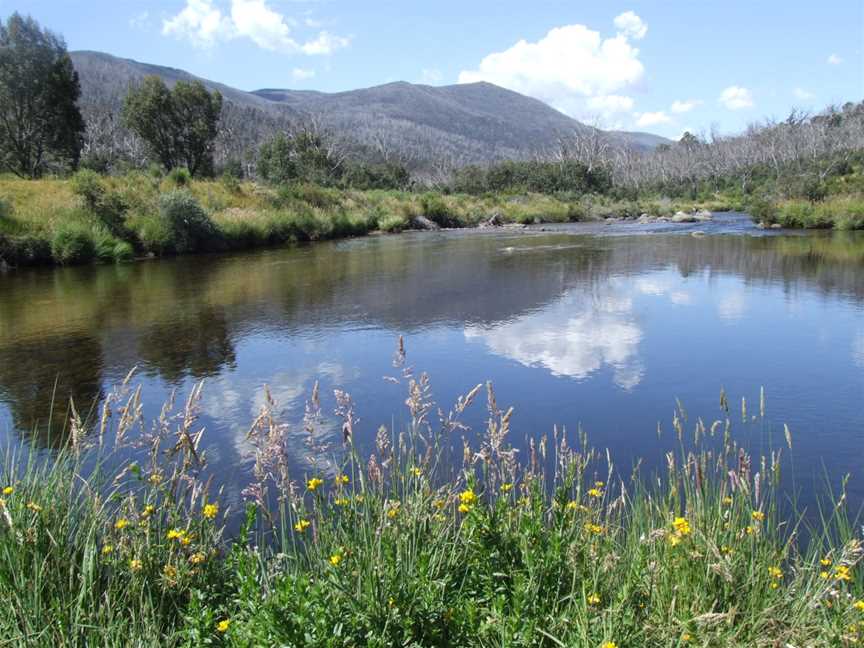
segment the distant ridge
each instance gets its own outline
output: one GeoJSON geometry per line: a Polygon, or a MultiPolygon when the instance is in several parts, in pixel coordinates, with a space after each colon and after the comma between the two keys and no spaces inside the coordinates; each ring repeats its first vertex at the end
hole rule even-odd
{"type": "MultiPolygon", "coordinates": [[[[226,122],[231,122],[237,146],[253,146],[280,128],[299,120],[314,120],[340,136],[384,157],[395,157],[416,168],[437,164],[481,163],[510,158],[525,158],[555,149],[561,138],[590,128],[536,99],[484,82],[439,87],[401,82],[336,93],[270,88],[247,92],[213,81],[197,77],[181,69],[153,65],[94,51],[75,51],[70,54],[82,83],[82,104],[86,113],[103,115],[119,109],[129,86],[149,75],[157,75],[171,85],[181,80],[198,80],[211,90],[218,90],[226,100],[226,122]]],[[[670,140],[647,133],[609,132],[609,137],[617,143],[646,151],[670,140]]]]}

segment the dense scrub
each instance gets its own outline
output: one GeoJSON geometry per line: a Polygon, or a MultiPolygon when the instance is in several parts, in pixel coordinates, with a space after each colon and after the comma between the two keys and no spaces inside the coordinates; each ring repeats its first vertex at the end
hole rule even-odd
{"type": "MultiPolygon", "coordinates": [[[[673,447],[662,475],[622,474],[582,438],[574,442],[558,433],[531,441],[530,452],[518,458],[509,444],[511,412],[498,408],[491,386],[484,388],[489,417],[485,434],[456,461],[447,451],[465,433],[459,418],[484,397],[480,384],[433,423],[429,378],[403,369],[400,379],[408,389],[408,419],[402,432],[380,428],[371,458],[359,455],[351,435],[343,447],[309,447],[311,460],[303,474],[290,474],[286,452],[288,440],[298,437],[276,417],[278,406],[268,397],[248,436],[257,453],[245,513],[208,488],[207,445],[195,420],[200,387],[179,410],[166,409],[154,425],[139,425],[141,394],[128,381],[108,395],[101,418],[90,425],[71,412],[66,450],[50,464],[11,453],[3,465],[0,522],[0,634],[14,645],[105,646],[518,646],[657,647],[852,646],[864,639],[864,585],[861,536],[846,517],[844,493],[826,504],[821,521],[811,529],[781,504],[781,448],[764,457],[750,457],[732,436],[731,414],[721,406],[719,420],[708,429],[699,420],[690,439],[683,410],[675,413],[673,447]],[[239,532],[228,538],[223,529],[230,516],[244,521],[239,532]]],[[[316,387],[303,424],[312,440],[323,417],[316,387]]],[[[356,423],[349,396],[337,391],[338,411],[350,431],[356,423]]]]}

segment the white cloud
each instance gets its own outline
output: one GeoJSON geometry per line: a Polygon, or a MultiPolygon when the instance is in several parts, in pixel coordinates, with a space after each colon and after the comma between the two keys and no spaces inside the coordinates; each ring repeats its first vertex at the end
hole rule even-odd
{"type": "Polygon", "coordinates": [[[626,36],[638,40],[644,38],[647,32],[647,27],[640,17],[632,11],[627,11],[617,16],[614,20],[614,25],[626,36]]]}
{"type": "Polygon", "coordinates": [[[300,68],[294,68],[292,71],[292,75],[293,79],[298,81],[307,80],[315,77],[316,73],[314,69],[300,68]]]}
{"type": "MultiPolygon", "coordinates": [[[[616,112],[627,99],[609,100],[611,96],[622,97],[621,91],[639,82],[644,74],[644,67],[639,58],[639,51],[630,41],[643,32],[632,29],[620,32],[614,37],[603,38],[600,33],[580,24],[572,24],[554,28],[536,42],[521,40],[508,49],[490,54],[482,59],[476,69],[461,71],[457,79],[461,83],[487,81],[542,100],[561,111],[577,117],[594,115],[599,107],[616,112]]],[[[636,24],[627,17],[627,24],[632,27],[636,24]]]]}
{"type": "Polygon", "coordinates": [[[281,14],[270,7],[265,0],[231,0],[230,12],[224,12],[211,0],[186,0],[186,6],[177,15],[163,21],[162,34],[190,41],[195,47],[210,48],[220,42],[246,37],[263,49],[284,53],[303,53],[309,55],[329,54],[348,45],[350,39],[322,31],[313,39],[301,44],[293,37],[291,31],[296,24],[294,20],[281,14]]]}
{"type": "Polygon", "coordinates": [[[211,0],[187,0],[186,7],[173,18],[163,21],[162,34],[188,39],[195,47],[212,47],[217,41],[231,38],[233,34],[233,27],[230,19],[222,14],[221,10],[213,6],[211,0]]]}
{"type": "Polygon", "coordinates": [[[661,124],[669,123],[673,120],[663,111],[656,111],[658,112],[636,113],[637,119],[636,124],[641,127],[650,126],[661,124]]]}
{"type": "Polygon", "coordinates": [[[687,113],[703,103],[701,100],[689,99],[691,100],[677,100],[673,102],[670,108],[671,112],[678,114],[687,113]]]}
{"type": "Polygon", "coordinates": [[[347,47],[350,43],[350,39],[346,37],[341,37],[330,33],[326,31],[321,31],[316,39],[303,44],[301,48],[304,53],[308,55],[319,55],[330,54],[335,51],[347,47]]]}
{"type": "Polygon", "coordinates": [[[728,293],[720,298],[717,304],[718,315],[725,320],[736,320],[742,318],[746,310],[747,306],[745,298],[743,294],[739,292],[728,293]]]}
{"type": "Polygon", "coordinates": [[[814,97],[813,93],[799,87],[796,87],[793,92],[794,96],[799,99],[806,100],[813,99],[814,97]]]}
{"type": "Polygon", "coordinates": [[[723,90],[720,96],[719,101],[731,110],[735,110],[752,107],[753,103],[752,95],[749,89],[738,86],[730,86],[723,90]]]}
{"type": "Polygon", "coordinates": [[[842,63],[843,59],[838,55],[832,52],[827,59],[827,63],[833,65],[838,65],[842,63]]]}

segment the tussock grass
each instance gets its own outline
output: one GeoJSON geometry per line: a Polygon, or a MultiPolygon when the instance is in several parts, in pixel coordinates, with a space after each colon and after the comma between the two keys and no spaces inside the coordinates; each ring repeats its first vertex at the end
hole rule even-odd
{"type": "Polygon", "coordinates": [[[781,449],[765,457],[750,456],[736,443],[728,410],[710,427],[698,421],[691,432],[683,409],[676,411],[665,470],[655,475],[621,474],[607,455],[590,448],[584,435],[574,441],[559,430],[531,441],[521,456],[510,445],[512,411],[499,408],[491,385],[478,385],[435,419],[429,377],[408,370],[401,343],[396,380],[407,388],[407,422],[402,430],[379,429],[371,458],[355,449],[356,418],[350,395],[336,391],[336,413],[343,418],[344,446],[319,446],[322,406],[316,385],[302,425],[308,436],[308,470],[292,474],[286,452],[290,429],[279,421],[269,392],[249,434],[256,456],[241,530],[228,540],[223,533],[227,506],[218,493],[209,493],[206,445],[195,419],[200,386],[180,408],[167,405],[154,425],[141,425],[141,395],[130,378],[101,405],[102,417],[89,426],[72,413],[66,449],[51,462],[29,455],[6,454],[0,515],[0,633],[11,645],[236,646],[691,646],[852,646],[864,638],[864,584],[860,533],[846,517],[844,493],[828,501],[816,526],[783,511],[781,449]],[[460,460],[447,450],[464,435],[463,415],[485,398],[488,419],[481,439],[465,446],[460,460]]]}
{"type": "Polygon", "coordinates": [[[417,217],[423,216],[446,228],[473,227],[495,216],[500,222],[526,224],[636,217],[643,213],[666,215],[698,206],[656,197],[637,202],[591,195],[495,194],[477,195],[386,190],[336,189],[303,184],[274,187],[234,179],[194,180],[181,173],[158,176],[136,171],[120,176],[102,176],[85,171],[68,180],[53,178],[30,181],[0,176],[0,261],[13,266],[46,263],[67,264],[97,261],[124,261],[137,256],[233,250],[364,235],[375,231],[397,233],[415,227],[417,217]],[[195,221],[200,235],[194,235],[176,225],[181,221],[195,221]],[[182,209],[165,212],[168,196],[182,209]]]}

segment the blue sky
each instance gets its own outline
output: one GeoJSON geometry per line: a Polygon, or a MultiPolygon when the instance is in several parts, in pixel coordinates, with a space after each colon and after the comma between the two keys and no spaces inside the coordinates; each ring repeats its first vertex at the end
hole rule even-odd
{"type": "Polygon", "coordinates": [[[684,130],[734,132],[761,118],[783,118],[793,106],[808,109],[864,98],[864,2],[858,0],[635,1],[625,2],[474,0],[146,0],[0,0],[0,15],[20,10],[65,36],[70,49],[93,49],[146,62],[173,66],[241,89],[284,87],[339,91],[399,80],[440,84],[486,80],[536,97],[577,118],[606,127],[648,131],[677,138],[684,130]]]}

